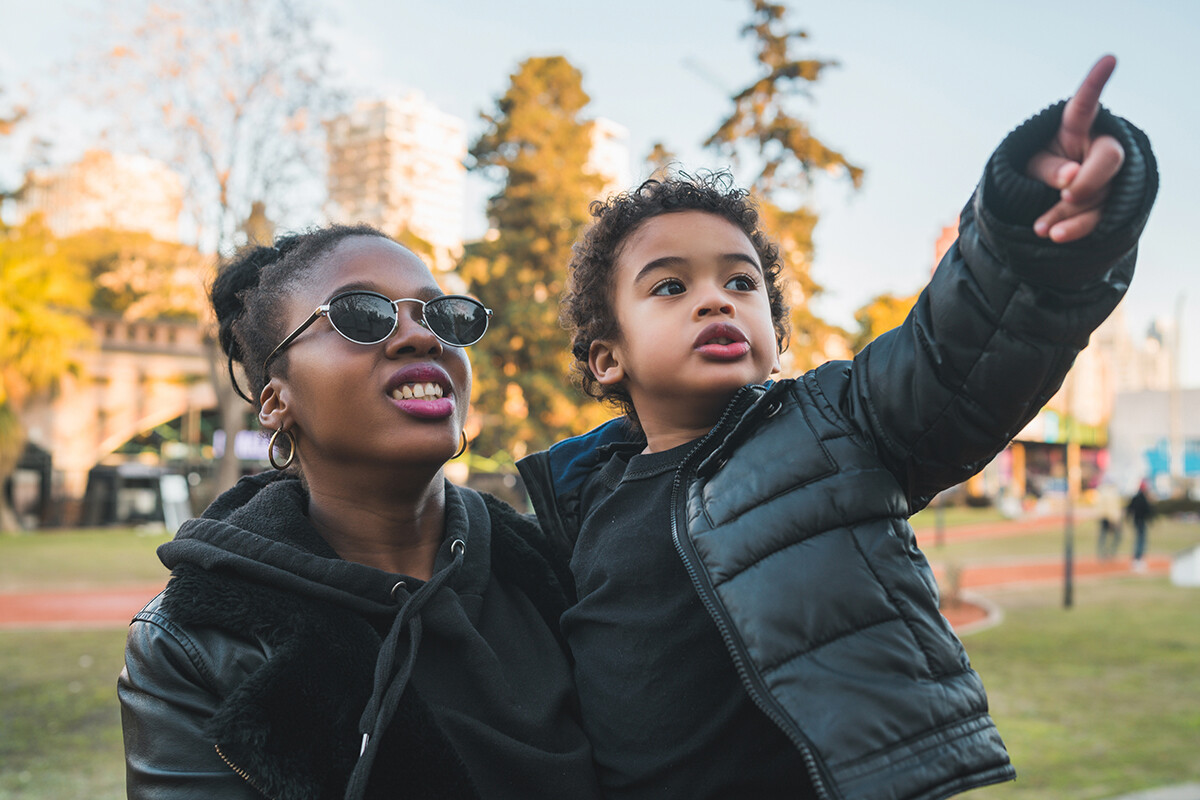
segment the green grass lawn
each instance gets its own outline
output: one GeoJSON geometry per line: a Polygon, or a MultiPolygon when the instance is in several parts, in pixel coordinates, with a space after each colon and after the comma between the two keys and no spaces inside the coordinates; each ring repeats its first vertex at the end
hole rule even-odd
{"type": "Polygon", "coordinates": [[[0,800],[118,800],[125,797],[123,754],[118,706],[115,694],[116,678],[123,664],[124,628],[90,631],[0,631],[0,800]]]}
{"type": "MultiPolygon", "coordinates": [[[[1200,591],[1171,586],[1163,577],[1079,581],[1073,609],[1061,608],[1061,586],[988,592],[1006,611],[1003,625],[965,637],[968,650],[989,689],[993,712],[1020,776],[1017,782],[970,792],[971,800],[1098,800],[1129,791],[1200,780],[1200,591]]],[[[124,627],[97,631],[0,631],[0,798],[115,800],[124,796],[120,725],[114,685],[121,667],[124,627]]],[[[165,577],[153,551],[165,538],[125,530],[0,536],[0,591],[67,586],[73,588],[156,581],[165,577]]],[[[973,560],[1061,554],[1062,527],[1052,526],[1033,535],[959,543],[928,551],[931,560],[973,560]]],[[[1150,533],[1151,551],[1170,554],[1200,541],[1200,522],[1161,521],[1150,533]]],[[[1077,531],[1077,549],[1094,552],[1094,531],[1090,525],[1077,531]]]]}
{"type": "Polygon", "coordinates": [[[124,585],[139,585],[160,581],[165,583],[169,573],[155,555],[155,549],[171,537],[159,531],[144,532],[132,529],[102,529],[95,530],[53,531],[12,535],[0,534],[0,591],[36,591],[46,588],[77,589],[124,585]]]}
{"type": "Polygon", "coordinates": [[[1072,609],[1061,608],[1061,590],[1054,588],[993,593],[1006,615],[1003,625],[964,638],[971,659],[987,686],[994,717],[1019,774],[1018,781],[971,792],[971,800],[1095,800],[1159,786],[1200,781],[1200,590],[1174,587],[1164,578],[1123,578],[1077,585],[1072,609]]]}

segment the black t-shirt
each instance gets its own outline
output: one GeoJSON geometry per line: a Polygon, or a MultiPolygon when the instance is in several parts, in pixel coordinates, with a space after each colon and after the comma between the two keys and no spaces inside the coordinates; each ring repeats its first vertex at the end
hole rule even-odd
{"type": "Polygon", "coordinates": [[[575,671],[585,730],[591,740],[601,782],[607,798],[807,798],[813,794],[800,752],[747,696],[719,631],[700,600],[673,543],[669,519],[673,472],[691,444],[660,453],[643,455],[617,450],[605,467],[590,477],[582,493],[583,520],[571,562],[580,600],[562,616],[563,629],[576,660],[575,671]]]}

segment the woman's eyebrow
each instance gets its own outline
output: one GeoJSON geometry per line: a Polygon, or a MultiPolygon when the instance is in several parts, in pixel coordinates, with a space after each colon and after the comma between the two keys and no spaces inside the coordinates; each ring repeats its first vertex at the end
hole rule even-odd
{"type": "MultiPolygon", "coordinates": [[[[389,293],[381,288],[379,284],[372,281],[356,280],[342,284],[335,288],[330,297],[353,291],[368,291],[383,295],[391,300],[400,299],[391,297],[389,293]]],[[[440,296],[444,293],[439,286],[427,284],[416,289],[404,296],[411,297],[427,301],[440,296]]]]}

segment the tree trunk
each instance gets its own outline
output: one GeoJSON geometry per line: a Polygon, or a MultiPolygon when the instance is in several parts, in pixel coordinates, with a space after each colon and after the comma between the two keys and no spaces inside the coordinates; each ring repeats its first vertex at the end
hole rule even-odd
{"type": "Polygon", "coordinates": [[[209,356],[210,378],[214,387],[221,419],[221,428],[225,434],[225,445],[224,450],[218,462],[215,478],[215,488],[217,495],[232,487],[241,476],[241,465],[234,446],[238,433],[246,429],[245,417],[246,403],[234,390],[228,370],[228,364],[215,337],[210,336],[207,341],[209,356]]]}
{"type": "Polygon", "coordinates": [[[219,493],[231,488],[241,476],[241,465],[235,449],[235,441],[239,433],[246,429],[244,401],[235,393],[227,377],[223,384],[218,384],[218,397],[222,428],[225,432],[225,448],[218,464],[216,475],[216,488],[219,493]]]}
{"type": "Polygon", "coordinates": [[[0,496],[0,533],[14,533],[23,530],[23,526],[19,518],[9,503],[7,496],[0,496]]]}

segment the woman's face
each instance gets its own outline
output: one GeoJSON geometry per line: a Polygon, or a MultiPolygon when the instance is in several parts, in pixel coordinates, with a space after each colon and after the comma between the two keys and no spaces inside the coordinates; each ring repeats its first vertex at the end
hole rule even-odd
{"type": "MultiPolygon", "coordinates": [[[[457,450],[471,392],[471,368],[464,349],[441,343],[421,322],[421,304],[400,303],[398,327],[382,344],[366,345],[351,342],[335,331],[326,316],[316,321],[288,347],[286,375],[273,379],[287,410],[287,428],[295,435],[302,468],[310,477],[324,465],[352,468],[426,465],[440,468],[457,450]]],[[[387,238],[356,235],[341,241],[311,270],[310,276],[285,303],[288,316],[281,328],[289,332],[305,321],[317,306],[348,289],[368,289],[392,299],[417,298],[426,301],[443,294],[428,268],[413,253],[387,238]]]]}

